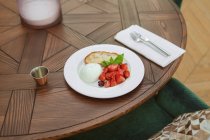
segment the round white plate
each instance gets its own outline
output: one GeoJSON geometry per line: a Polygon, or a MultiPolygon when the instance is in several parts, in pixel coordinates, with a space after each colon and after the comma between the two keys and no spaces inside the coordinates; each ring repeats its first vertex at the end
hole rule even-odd
{"type": "Polygon", "coordinates": [[[64,75],[65,79],[69,86],[79,93],[89,97],[106,99],[107,98],[112,98],[121,96],[127,94],[139,85],[143,79],[144,75],[144,66],[140,58],[133,52],[128,49],[115,45],[103,44],[99,44],[101,45],[93,45],[82,49],[76,52],[68,58],[68,59],[65,64],[64,69],[64,75]],[[99,51],[114,52],[120,54],[124,53],[124,58],[129,67],[130,73],[130,77],[127,79],[122,83],[116,86],[107,88],[101,87],[100,87],[95,83],[90,84],[83,81],[81,79],[79,75],[79,72],[81,68],[84,64],[84,58],[90,53],[95,51],[99,51]]]}

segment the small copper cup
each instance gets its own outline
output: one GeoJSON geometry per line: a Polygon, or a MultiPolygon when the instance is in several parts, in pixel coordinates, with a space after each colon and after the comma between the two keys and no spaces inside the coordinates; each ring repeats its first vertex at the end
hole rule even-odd
{"type": "Polygon", "coordinates": [[[47,82],[47,76],[49,72],[48,68],[47,68],[43,66],[40,66],[33,68],[30,73],[30,74],[34,79],[38,85],[42,86],[46,84],[47,82]]]}

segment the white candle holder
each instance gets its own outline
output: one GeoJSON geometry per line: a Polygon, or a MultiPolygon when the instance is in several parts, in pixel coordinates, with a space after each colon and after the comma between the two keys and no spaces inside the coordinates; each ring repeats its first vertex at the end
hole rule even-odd
{"type": "Polygon", "coordinates": [[[50,27],[61,22],[62,18],[60,1],[58,0],[17,0],[17,3],[21,20],[23,25],[29,26],[29,27],[37,29],[41,29],[50,27]]]}

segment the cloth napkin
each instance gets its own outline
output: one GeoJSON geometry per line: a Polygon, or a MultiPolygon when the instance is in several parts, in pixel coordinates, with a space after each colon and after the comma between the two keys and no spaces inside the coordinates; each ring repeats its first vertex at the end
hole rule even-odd
{"type": "Polygon", "coordinates": [[[174,44],[163,38],[141,27],[137,25],[131,25],[131,26],[117,33],[114,38],[118,41],[122,43],[128,47],[144,56],[157,64],[163,67],[167,66],[169,64],[182,55],[186,51],[174,44]],[[157,45],[165,51],[171,55],[167,57],[166,57],[153,50],[152,48],[145,44],[140,42],[139,43],[134,41],[130,36],[130,33],[135,31],[139,33],[143,36],[149,38],[150,41],[157,45]]]}

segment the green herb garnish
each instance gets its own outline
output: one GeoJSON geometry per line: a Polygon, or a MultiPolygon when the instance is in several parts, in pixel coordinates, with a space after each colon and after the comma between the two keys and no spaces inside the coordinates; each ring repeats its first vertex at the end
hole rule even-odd
{"type": "Polygon", "coordinates": [[[124,58],[124,54],[120,54],[122,55],[119,55],[114,59],[111,57],[109,61],[104,61],[100,64],[104,67],[106,67],[112,64],[122,64],[124,58]]]}

